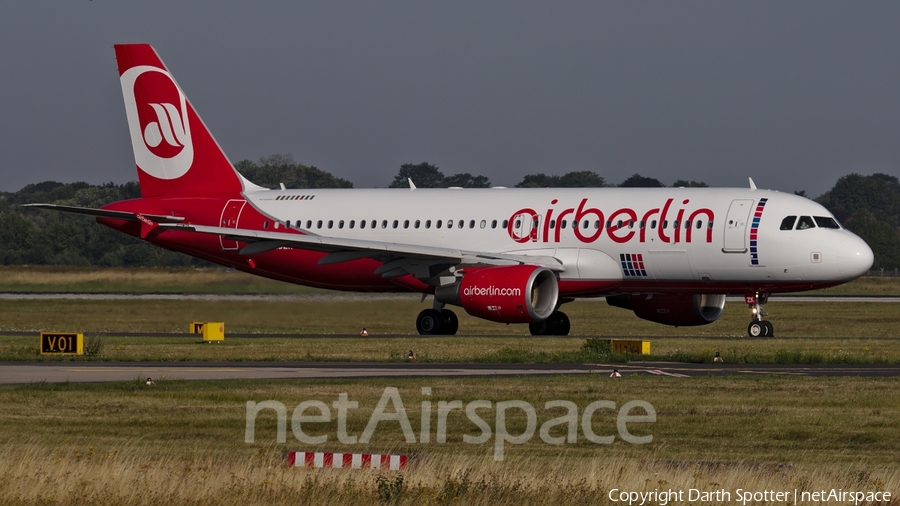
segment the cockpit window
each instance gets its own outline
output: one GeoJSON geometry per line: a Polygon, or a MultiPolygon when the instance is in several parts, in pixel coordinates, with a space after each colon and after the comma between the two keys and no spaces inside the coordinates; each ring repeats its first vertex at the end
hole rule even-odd
{"type": "Polygon", "coordinates": [[[780,230],[792,230],[797,217],[795,216],[788,216],[782,220],[782,224],[781,222],[780,230]]]}
{"type": "Polygon", "coordinates": [[[813,228],[815,228],[815,224],[812,218],[808,216],[801,216],[798,221],[797,226],[797,230],[803,230],[813,228]]]}
{"type": "Polygon", "coordinates": [[[824,228],[839,229],[840,227],[836,220],[830,217],[817,216],[813,218],[819,228],[824,228]]]}

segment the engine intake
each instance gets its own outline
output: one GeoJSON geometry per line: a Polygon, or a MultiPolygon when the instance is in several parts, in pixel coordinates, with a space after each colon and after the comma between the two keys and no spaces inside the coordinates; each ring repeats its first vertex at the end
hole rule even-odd
{"type": "Polygon", "coordinates": [[[484,267],[465,269],[461,280],[455,283],[438,287],[435,291],[435,298],[438,302],[460,306],[470,315],[492,321],[504,323],[530,323],[544,320],[551,315],[556,308],[558,297],[558,282],[555,274],[547,268],[531,265],[518,265],[514,266],[484,267]]]}
{"type": "Polygon", "coordinates": [[[606,297],[608,303],[613,306],[632,310],[639,318],[658,323],[675,326],[691,326],[706,325],[718,319],[724,309],[726,294],[641,294],[637,295],[625,294],[606,297]]]}

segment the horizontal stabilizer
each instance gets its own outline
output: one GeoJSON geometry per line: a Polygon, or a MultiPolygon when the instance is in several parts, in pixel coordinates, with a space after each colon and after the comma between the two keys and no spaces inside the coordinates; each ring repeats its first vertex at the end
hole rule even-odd
{"type": "Polygon", "coordinates": [[[147,214],[140,214],[131,212],[100,209],[52,204],[36,203],[32,204],[23,204],[22,207],[45,209],[56,211],[87,215],[96,217],[116,219],[127,221],[143,221],[140,217],[146,218],[155,223],[179,223],[184,221],[184,217],[171,216],[147,214]]]}

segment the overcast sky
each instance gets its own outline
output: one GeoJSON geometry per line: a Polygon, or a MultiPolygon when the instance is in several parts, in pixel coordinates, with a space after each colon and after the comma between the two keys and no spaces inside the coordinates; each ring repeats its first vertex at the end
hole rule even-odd
{"type": "Polygon", "coordinates": [[[236,2],[125,2],[72,0],[55,2],[11,1],[0,5],[0,191],[15,191],[27,184],[49,180],[123,183],[136,177],[112,44],[147,41],[155,47],[232,162],[282,152],[353,182],[356,187],[388,186],[402,163],[431,162],[447,174],[462,172],[488,176],[494,185],[513,186],[527,174],[594,170],[615,184],[636,172],[670,184],[677,179],[703,180],[713,186],[746,186],[748,175],[761,187],[820,195],[847,172],[900,174],[900,2],[484,2],[236,2]]]}

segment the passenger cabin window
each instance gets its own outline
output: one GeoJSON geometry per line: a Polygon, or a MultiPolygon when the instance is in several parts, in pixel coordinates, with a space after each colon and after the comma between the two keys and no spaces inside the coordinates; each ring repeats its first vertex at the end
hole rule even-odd
{"type": "Polygon", "coordinates": [[[796,230],[803,230],[813,228],[815,228],[815,224],[812,218],[808,216],[801,216],[798,221],[796,230]]]}
{"type": "Polygon", "coordinates": [[[830,217],[815,216],[814,219],[818,227],[821,228],[840,229],[840,227],[836,220],[830,217]]]}
{"type": "Polygon", "coordinates": [[[783,219],[779,230],[792,230],[796,221],[797,216],[788,216],[783,219]]]}
{"type": "Polygon", "coordinates": [[[392,228],[396,229],[397,228],[399,223],[398,220],[393,220],[392,224],[392,228]]]}
{"type": "Polygon", "coordinates": [[[329,220],[327,225],[328,229],[332,229],[334,224],[333,220],[329,220]]]}
{"type": "Polygon", "coordinates": [[[318,220],[317,223],[317,228],[320,229],[322,228],[323,222],[322,220],[318,220]]]}
{"type": "Polygon", "coordinates": [[[504,228],[504,229],[508,228],[508,220],[503,220],[502,224],[502,228],[504,228]]]}
{"type": "Polygon", "coordinates": [[[349,228],[352,229],[354,228],[355,224],[355,220],[351,220],[349,223],[349,228]]]}
{"type": "Polygon", "coordinates": [[[442,224],[442,220],[437,220],[436,224],[436,228],[441,228],[442,224]]]}
{"type": "Polygon", "coordinates": [[[306,225],[306,227],[307,229],[312,228],[312,220],[307,220],[306,225]]]}
{"type": "Polygon", "coordinates": [[[366,227],[366,222],[365,220],[361,220],[360,223],[360,228],[363,229],[366,227]]]}
{"type": "Polygon", "coordinates": [[[387,220],[383,220],[382,223],[382,227],[383,229],[387,228],[388,222],[387,220]]]}
{"type": "Polygon", "coordinates": [[[459,220],[458,223],[458,228],[462,229],[463,227],[464,229],[464,220],[459,220]]]}
{"type": "Polygon", "coordinates": [[[344,225],[344,220],[339,220],[338,228],[341,229],[343,229],[344,225]]]}
{"type": "Polygon", "coordinates": [[[498,223],[497,220],[492,220],[491,227],[492,229],[496,229],[498,223]]]}
{"type": "Polygon", "coordinates": [[[375,220],[371,220],[371,227],[372,229],[376,228],[377,221],[375,220]]]}

